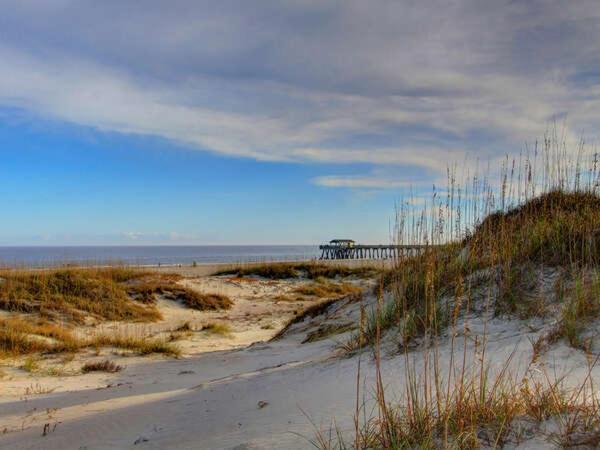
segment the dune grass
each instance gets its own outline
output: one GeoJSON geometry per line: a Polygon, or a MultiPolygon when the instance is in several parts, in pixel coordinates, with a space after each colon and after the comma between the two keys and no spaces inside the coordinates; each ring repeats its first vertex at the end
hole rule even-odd
{"type": "Polygon", "coordinates": [[[100,334],[89,337],[79,337],[74,334],[67,325],[61,326],[41,320],[34,322],[26,321],[20,318],[15,317],[0,320],[0,357],[17,357],[42,353],[49,354],[69,354],[76,353],[82,350],[92,348],[112,347],[135,352],[141,355],[145,355],[153,353],[159,353],[171,356],[180,356],[180,351],[177,346],[163,340],[140,336],[116,334],[100,334]]]}
{"type": "Polygon", "coordinates": [[[310,263],[266,263],[264,264],[254,265],[247,267],[239,267],[218,272],[214,275],[233,275],[239,277],[260,277],[270,279],[280,279],[303,278],[313,279],[322,278],[346,278],[350,277],[363,278],[368,278],[374,276],[378,271],[376,268],[368,266],[356,267],[348,267],[341,265],[310,263]]]}
{"type": "Polygon", "coordinates": [[[81,369],[81,373],[100,372],[115,373],[120,371],[124,368],[118,365],[112,361],[108,360],[98,361],[88,362],[83,365],[81,369]]]}
{"type": "Polygon", "coordinates": [[[568,293],[563,291],[560,293],[563,299],[560,317],[557,325],[549,338],[552,343],[564,337],[572,347],[587,350],[591,344],[581,338],[581,333],[592,321],[600,316],[600,269],[590,274],[582,274],[574,279],[572,292],[568,293]]]}
{"type": "Polygon", "coordinates": [[[474,350],[472,355],[466,351],[450,359],[459,363],[443,368],[436,352],[431,352],[423,367],[407,358],[405,368],[405,392],[400,403],[391,403],[387,401],[379,367],[378,355],[374,404],[360,403],[358,385],[354,434],[334,428],[324,430],[315,426],[315,437],[309,440],[314,447],[325,450],[342,449],[454,449],[502,448],[509,443],[513,446],[539,433],[539,425],[547,421],[553,421],[555,425],[551,436],[545,436],[559,448],[596,448],[600,443],[600,404],[597,391],[591,375],[595,363],[589,364],[587,377],[575,385],[567,385],[563,379],[553,379],[547,372],[538,377],[531,373],[515,373],[511,367],[512,355],[492,376],[490,364],[493,360],[482,347],[481,352],[474,350]],[[474,361],[474,366],[460,361],[474,361]]]}
{"type": "MultiPolygon", "coordinates": [[[[537,425],[550,420],[556,427],[549,437],[558,448],[597,448],[600,444],[600,398],[592,372],[598,361],[580,334],[600,317],[600,166],[598,154],[586,153],[582,147],[572,154],[555,138],[547,138],[540,147],[514,161],[504,160],[499,175],[477,173],[471,177],[449,170],[447,189],[434,193],[421,212],[414,210],[415,199],[399,204],[397,232],[398,242],[428,245],[421,254],[402,259],[397,266],[381,275],[376,293],[378,301],[370,313],[364,311],[359,330],[344,347],[349,351],[372,344],[376,371],[372,410],[360,401],[360,362],[358,368],[354,435],[338,429],[318,430],[311,442],[316,448],[395,449],[448,449],[497,448],[523,440],[523,428],[530,424],[529,435],[538,433],[537,425]],[[489,307],[494,314],[524,320],[551,312],[558,325],[533,343],[533,357],[527,373],[518,373],[511,366],[511,357],[500,370],[490,371],[494,356],[487,353],[485,334],[470,347],[465,332],[462,354],[455,354],[458,318],[466,311],[482,313],[489,307]],[[561,339],[586,353],[589,363],[588,374],[578,385],[569,385],[565,379],[555,378],[536,363],[545,347],[561,339]],[[404,396],[399,403],[389,405],[382,380],[380,342],[390,328],[401,337],[400,349],[404,354],[404,396]],[[555,293],[550,294],[541,274],[549,268],[556,274],[555,293]],[[419,350],[424,355],[422,367],[409,356],[416,348],[407,344],[421,336],[419,350]],[[444,368],[438,345],[444,338],[452,347],[444,368]]],[[[466,331],[468,322],[460,326],[466,331]]]]}
{"type": "Polygon", "coordinates": [[[127,292],[132,298],[145,303],[151,304],[155,302],[158,296],[167,299],[181,302],[189,308],[202,311],[228,309],[233,305],[233,301],[225,295],[210,293],[202,293],[178,284],[170,279],[164,280],[160,279],[147,281],[135,282],[130,284],[127,288],[127,292]]]}
{"type": "Polygon", "coordinates": [[[93,336],[90,340],[83,341],[85,347],[93,347],[97,348],[106,347],[112,347],[124,350],[129,350],[141,355],[147,355],[155,353],[159,354],[163,354],[167,356],[178,357],[181,355],[181,350],[175,345],[165,339],[150,338],[143,336],[139,336],[124,334],[120,335],[108,334],[93,336]]]}
{"type": "MultiPolygon", "coordinates": [[[[457,211],[440,216],[422,213],[418,222],[408,227],[418,236],[423,234],[437,237],[421,254],[405,258],[381,276],[377,294],[382,297],[381,305],[371,313],[361,341],[355,335],[355,342],[373,343],[376,326],[385,329],[397,326],[407,342],[416,336],[428,333],[438,336],[454,315],[469,307],[472,296],[486,290],[493,299],[493,307],[497,314],[508,314],[524,319],[545,313],[544,299],[536,295],[535,290],[539,287],[535,275],[540,268],[556,267],[561,270],[561,282],[568,287],[563,298],[570,306],[565,309],[563,323],[576,322],[585,317],[597,317],[600,313],[596,308],[570,299],[577,293],[575,287],[582,272],[594,270],[600,263],[600,185],[595,182],[569,189],[567,181],[560,183],[560,188],[553,188],[515,206],[506,206],[504,210],[494,212],[475,220],[476,224],[472,230],[464,225],[457,226],[465,237],[459,240],[440,242],[448,220],[455,223],[466,210],[490,211],[497,202],[490,199],[491,193],[481,201],[480,192],[472,204],[455,206],[457,211]],[[483,279],[477,274],[488,273],[483,279]],[[428,228],[425,232],[418,227],[428,228]],[[388,297],[383,300],[384,291],[388,297]]],[[[587,173],[592,180],[598,180],[598,168],[587,173]]],[[[453,227],[448,234],[454,237],[457,232],[453,227]]],[[[512,201],[505,199],[500,203],[510,205],[512,201]]],[[[450,204],[458,200],[447,199],[445,203],[450,204]]],[[[505,187],[502,192],[514,190],[505,187]]]]}
{"type": "Polygon", "coordinates": [[[331,282],[323,278],[319,278],[314,282],[310,283],[296,287],[297,288],[292,289],[292,294],[298,294],[304,296],[322,298],[326,298],[338,296],[343,296],[360,292],[363,291],[361,287],[348,283],[339,283],[331,282]]]}
{"type": "Polygon", "coordinates": [[[326,313],[331,306],[342,300],[345,300],[349,302],[358,302],[362,300],[363,296],[363,292],[356,292],[341,296],[336,296],[332,298],[327,298],[317,303],[311,305],[303,310],[289,321],[272,339],[277,340],[287,333],[288,329],[295,324],[302,322],[308,318],[313,318],[326,313]]]}
{"type": "Polygon", "coordinates": [[[225,323],[219,322],[211,322],[202,326],[201,331],[226,337],[231,335],[232,331],[229,325],[225,323]]]}
{"type": "Polygon", "coordinates": [[[131,300],[125,284],[148,274],[125,268],[108,268],[106,269],[71,269],[49,270],[4,270],[0,272],[0,309],[13,312],[34,313],[47,318],[61,318],[80,323],[88,316],[108,320],[153,321],[161,318],[160,314],[153,305],[146,305],[131,300]]]}
{"type": "Polygon", "coordinates": [[[83,323],[87,317],[103,320],[134,321],[146,322],[160,320],[162,316],[154,304],[159,297],[180,301],[190,308],[201,310],[228,309],[233,303],[227,296],[200,293],[176,283],[182,278],[178,275],[160,274],[121,267],[111,268],[74,268],[54,270],[0,270],[0,309],[20,313],[35,313],[41,317],[83,323]]]}
{"type": "Polygon", "coordinates": [[[217,310],[230,308],[233,302],[224,295],[201,293],[176,283],[183,277],[172,274],[160,274],[123,267],[104,268],[73,268],[50,270],[0,270],[0,309],[14,313],[0,320],[0,358],[28,356],[34,361],[36,354],[73,354],[89,348],[116,348],[142,355],[158,353],[176,357],[180,355],[179,347],[166,340],[131,335],[105,334],[83,338],[74,332],[74,326],[86,324],[86,319],[143,322],[155,321],[162,318],[156,306],[156,301],[161,298],[179,301],[191,309],[204,310],[217,310]]]}
{"type": "Polygon", "coordinates": [[[18,356],[41,352],[56,353],[69,352],[78,351],[81,347],[81,341],[73,336],[67,328],[49,323],[43,320],[35,321],[28,321],[18,318],[9,318],[5,319],[0,319],[0,356],[7,355],[18,356]]]}

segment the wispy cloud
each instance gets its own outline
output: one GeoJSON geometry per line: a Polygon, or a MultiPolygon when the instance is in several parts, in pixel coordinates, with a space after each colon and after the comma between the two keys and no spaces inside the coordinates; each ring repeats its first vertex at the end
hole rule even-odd
{"type": "MultiPolygon", "coordinates": [[[[4,2],[0,30],[0,105],[22,108],[33,113],[111,131],[155,135],[207,151],[271,161],[417,166],[438,176],[449,162],[464,160],[467,155],[490,159],[521,148],[524,141],[539,137],[554,118],[568,117],[567,137],[575,139],[583,130],[590,139],[600,138],[600,10],[595,0],[564,3],[560,1],[482,2],[476,0],[404,2],[373,1],[321,2],[219,2],[175,1],[167,8],[163,2],[149,1],[141,8],[137,2],[39,1],[4,2]]],[[[394,179],[330,176],[318,178],[313,183],[326,186],[387,188],[404,186],[394,179]]]]}
{"type": "Polygon", "coordinates": [[[314,184],[321,186],[330,187],[358,188],[377,189],[393,189],[410,187],[411,183],[405,181],[381,178],[374,176],[322,176],[312,180],[314,184]]]}

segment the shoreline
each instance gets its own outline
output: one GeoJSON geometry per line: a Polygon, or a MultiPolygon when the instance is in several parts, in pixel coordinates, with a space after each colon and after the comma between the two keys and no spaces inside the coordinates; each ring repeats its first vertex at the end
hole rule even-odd
{"type": "Polygon", "coordinates": [[[84,264],[73,264],[67,263],[60,265],[38,266],[0,266],[0,271],[7,270],[41,271],[67,269],[96,269],[116,267],[123,267],[161,272],[174,272],[188,276],[210,276],[220,271],[242,267],[255,267],[274,264],[300,264],[304,263],[313,264],[340,265],[349,267],[374,266],[385,268],[390,267],[394,260],[372,259],[334,260],[322,260],[315,258],[309,259],[293,259],[261,261],[223,262],[182,263],[156,264],[130,264],[126,263],[84,264]]]}

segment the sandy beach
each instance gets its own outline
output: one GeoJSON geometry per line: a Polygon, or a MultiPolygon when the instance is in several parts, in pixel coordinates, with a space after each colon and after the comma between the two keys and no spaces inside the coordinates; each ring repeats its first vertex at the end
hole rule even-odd
{"type": "MultiPolygon", "coordinates": [[[[159,299],[156,305],[162,316],[160,321],[152,323],[106,321],[76,328],[77,333],[85,337],[110,334],[169,340],[174,334],[181,353],[177,359],[157,355],[139,356],[112,348],[89,349],[66,357],[48,355],[36,361],[35,370],[26,371],[22,369],[27,360],[21,357],[3,365],[0,380],[0,448],[68,448],[73,438],[62,432],[73,425],[85,434],[77,436],[78,448],[126,448],[132,445],[160,445],[153,448],[176,448],[178,444],[148,444],[145,437],[120,437],[113,419],[124,424],[117,416],[122,413],[140,418],[156,407],[158,415],[168,411],[165,407],[187,392],[213,392],[213,386],[220,389],[232,383],[248,381],[265,376],[276,376],[278,372],[312,366],[317,361],[328,360],[335,355],[335,342],[330,339],[302,345],[307,333],[292,332],[292,337],[271,341],[287,325],[307,309],[331,299],[296,296],[296,290],[315,285],[311,280],[273,280],[253,277],[219,276],[204,275],[227,269],[226,265],[207,265],[193,267],[162,267],[156,271],[163,274],[176,272],[185,277],[178,282],[183,286],[199,292],[223,295],[234,300],[231,309],[217,311],[199,311],[188,308],[176,301],[159,299]],[[123,369],[115,374],[96,372],[81,374],[80,369],[85,363],[107,360],[116,364],[123,369]],[[83,420],[100,420],[98,427],[99,435],[93,437],[76,424],[83,420]],[[60,436],[60,440],[52,443],[52,436],[60,436]],[[111,428],[110,437],[101,432],[111,428]],[[145,411],[140,417],[135,407],[145,411]]],[[[198,404],[202,409],[202,416],[218,406],[212,400],[204,399],[198,404]]],[[[212,443],[190,448],[226,448],[227,439],[217,445],[219,437],[214,434],[212,443]]],[[[367,279],[348,282],[361,291],[372,285],[367,279]]],[[[349,318],[343,321],[346,327],[338,338],[356,327],[349,318]]],[[[275,409],[257,406],[262,400],[258,399],[254,406],[263,412],[275,409]]],[[[211,421],[201,420],[208,433],[212,428],[211,421]]],[[[126,429],[133,430],[137,427],[127,418],[126,429]]]]}
{"type": "MultiPolygon", "coordinates": [[[[0,417],[3,433],[0,437],[0,449],[107,449],[111,448],[186,449],[232,449],[309,448],[317,430],[330,430],[333,424],[343,432],[351,432],[356,405],[357,371],[360,365],[358,388],[366,410],[373,407],[373,387],[377,366],[370,350],[341,357],[340,345],[348,339],[360,318],[360,310],[376,307],[376,298],[369,293],[361,300],[343,299],[331,304],[313,317],[308,316],[290,326],[276,340],[269,340],[293,314],[291,306],[272,301],[271,295],[292,287],[293,282],[241,281],[224,277],[185,280],[207,289],[221,290],[236,298],[236,306],[227,313],[233,337],[195,336],[185,341],[183,358],[175,359],[156,357],[116,357],[125,369],[115,374],[94,374],[57,377],[24,376],[16,371],[5,374],[1,382],[0,417]],[[323,329],[342,330],[328,335],[323,329]],[[264,322],[272,324],[273,328],[263,329],[264,322]]],[[[532,364],[533,343],[552,323],[540,321],[534,329],[526,322],[496,318],[479,310],[461,319],[456,327],[459,344],[444,340],[438,349],[440,367],[445,374],[465,363],[451,360],[451,355],[468,348],[469,364],[476,364],[478,343],[486,335],[488,352],[493,355],[490,374],[502,371],[506,360],[515,378],[531,376],[542,367],[559,376],[568,375],[568,383],[575,385],[587,376],[589,366],[585,354],[558,343],[532,364]]],[[[398,351],[397,335],[388,332],[382,343],[381,372],[390,401],[403,398],[408,362],[398,351]]],[[[162,304],[166,319],[153,331],[182,321],[207,320],[203,313],[194,314],[162,304]]],[[[411,364],[423,368],[432,351],[421,347],[412,353],[411,364]]],[[[517,448],[547,448],[545,439],[534,433],[517,448]]],[[[222,313],[210,313],[211,320],[226,320],[222,313]]],[[[552,433],[556,426],[548,422],[545,433],[552,433]]],[[[593,377],[598,376],[598,368],[593,368],[593,377]]]]}

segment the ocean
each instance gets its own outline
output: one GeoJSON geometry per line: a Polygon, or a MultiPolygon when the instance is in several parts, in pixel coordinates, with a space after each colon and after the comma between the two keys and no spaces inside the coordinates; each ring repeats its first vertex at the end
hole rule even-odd
{"type": "Polygon", "coordinates": [[[235,246],[53,246],[0,247],[0,266],[9,267],[51,267],[69,265],[115,265],[119,264],[142,265],[160,265],[186,264],[256,262],[263,261],[293,261],[313,259],[319,257],[318,246],[294,246],[290,245],[264,246],[235,246]]]}

